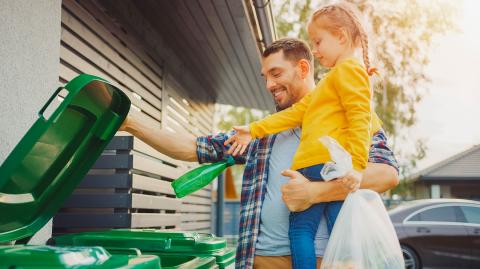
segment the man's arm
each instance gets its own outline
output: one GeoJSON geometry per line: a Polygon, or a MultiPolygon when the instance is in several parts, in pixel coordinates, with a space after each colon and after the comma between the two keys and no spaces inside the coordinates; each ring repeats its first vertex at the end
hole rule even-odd
{"type": "MultiPolygon", "coordinates": [[[[340,201],[344,200],[351,190],[338,180],[323,182],[312,182],[296,171],[288,171],[282,175],[291,177],[290,181],[286,184],[282,186],[282,196],[289,210],[295,212],[302,211],[314,204],[323,202],[340,201]]],[[[363,173],[363,177],[360,188],[365,189],[371,189],[381,193],[390,189],[398,185],[399,181],[398,174],[395,168],[387,164],[373,163],[368,163],[366,168],[363,173]]]]}
{"type": "MultiPolygon", "coordinates": [[[[396,169],[389,165],[376,163],[367,163],[367,166],[362,175],[362,181],[360,187],[362,189],[370,189],[380,193],[382,193],[398,185],[399,179],[396,169]]],[[[313,203],[336,201],[340,201],[345,200],[346,196],[352,191],[347,188],[338,180],[327,182],[311,182],[314,183],[325,183],[323,184],[316,184],[311,187],[315,190],[315,195],[313,199],[313,203]]]]}
{"type": "MultiPolygon", "coordinates": [[[[120,131],[127,131],[160,152],[172,158],[185,161],[189,161],[203,163],[212,163],[220,161],[226,158],[230,145],[224,145],[224,142],[234,133],[220,133],[213,135],[195,137],[187,133],[171,133],[162,129],[149,127],[133,117],[128,116],[120,128],[120,131]]],[[[238,155],[234,157],[236,164],[245,164],[248,150],[251,146],[252,142],[243,154],[238,155]]]]}
{"type": "Polygon", "coordinates": [[[198,162],[196,138],[193,136],[186,133],[176,133],[174,134],[162,129],[150,127],[142,123],[129,115],[120,128],[120,131],[127,131],[160,152],[172,158],[185,161],[198,162]]]}

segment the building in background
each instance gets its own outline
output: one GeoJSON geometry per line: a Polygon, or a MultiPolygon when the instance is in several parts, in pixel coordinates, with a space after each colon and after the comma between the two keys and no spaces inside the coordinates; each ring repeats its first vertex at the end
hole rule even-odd
{"type": "Polygon", "coordinates": [[[480,200],[480,145],[476,145],[470,149],[453,156],[420,172],[413,177],[411,182],[412,186],[413,196],[416,199],[431,198],[458,198],[480,200]]]}

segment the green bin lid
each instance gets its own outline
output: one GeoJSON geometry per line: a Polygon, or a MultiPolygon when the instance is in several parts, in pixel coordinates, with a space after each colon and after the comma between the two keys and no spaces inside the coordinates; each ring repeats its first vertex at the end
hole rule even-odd
{"type": "Polygon", "coordinates": [[[45,111],[53,106],[53,102],[62,89],[58,88],[38,114],[38,118],[0,167],[0,225],[0,242],[6,242],[30,236],[37,232],[55,214],[95,162],[114,135],[127,115],[130,107],[130,101],[124,93],[101,78],[89,75],[82,74],[70,81],[64,88],[67,94],[64,99],[50,116],[45,116],[45,111]]]}
{"type": "Polygon", "coordinates": [[[37,269],[44,268],[69,268],[82,269],[86,268],[99,269],[121,268],[144,269],[161,269],[159,257],[151,255],[143,255],[139,256],[127,255],[111,255],[104,249],[100,247],[62,247],[62,248],[47,246],[29,246],[17,245],[15,246],[0,246],[0,268],[16,268],[20,269],[33,268],[37,269]]]}
{"type": "Polygon", "coordinates": [[[133,248],[138,249],[145,254],[150,254],[162,256],[176,256],[186,254],[201,257],[215,257],[218,265],[223,268],[233,263],[235,259],[235,248],[227,248],[226,239],[207,234],[194,232],[170,231],[165,231],[150,229],[113,229],[111,230],[87,232],[63,235],[52,238],[48,243],[60,246],[101,246],[109,249],[113,247],[117,250],[120,248],[129,249],[133,248]]]}
{"type": "MultiPolygon", "coordinates": [[[[192,255],[184,255],[186,254],[178,255],[164,255],[160,253],[153,254],[148,255],[154,255],[160,258],[161,264],[161,269],[188,269],[192,268],[199,269],[210,269],[217,268],[215,257],[199,257],[192,255]]],[[[131,248],[109,247],[105,249],[107,249],[110,254],[132,254],[132,252],[143,253],[139,249],[131,248]]]]}
{"type": "Polygon", "coordinates": [[[186,269],[190,268],[199,269],[211,269],[218,268],[215,262],[215,257],[198,257],[192,256],[178,255],[176,256],[159,256],[161,261],[161,269],[186,269]]]}
{"type": "Polygon", "coordinates": [[[219,251],[223,251],[227,246],[226,239],[207,234],[192,232],[170,231],[150,229],[114,229],[110,230],[86,232],[74,234],[67,234],[53,238],[51,242],[56,245],[75,246],[84,246],[88,245],[93,246],[98,245],[107,247],[114,246],[119,246],[140,249],[142,252],[147,251],[155,251],[179,253],[198,253],[211,254],[219,251]]]}

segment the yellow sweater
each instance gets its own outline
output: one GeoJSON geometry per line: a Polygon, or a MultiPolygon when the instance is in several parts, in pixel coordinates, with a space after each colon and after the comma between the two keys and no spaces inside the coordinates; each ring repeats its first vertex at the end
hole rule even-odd
{"type": "Polygon", "coordinates": [[[259,138],[296,127],[301,125],[302,131],[300,144],[293,159],[291,168],[295,170],[326,162],[331,160],[328,151],[318,139],[322,136],[327,135],[337,140],[351,155],[354,168],[359,171],[365,169],[368,159],[368,152],[371,141],[372,135],[381,128],[381,123],[370,104],[371,97],[369,77],[365,69],[357,60],[352,58],[343,60],[330,70],[318,84],[315,89],[289,108],[269,116],[264,119],[250,124],[250,130],[253,138],[259,138]]]}

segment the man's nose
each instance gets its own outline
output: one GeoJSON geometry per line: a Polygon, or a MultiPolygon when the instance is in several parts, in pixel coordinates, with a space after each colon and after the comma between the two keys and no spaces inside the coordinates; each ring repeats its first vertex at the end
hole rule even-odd
{"type": "Polygon", "coordinates": [[[275,88],[276,84],[277,85],[274,80],[270,79],[267,79],[266,84],[267,89],[270,91],[275,88]]]}

